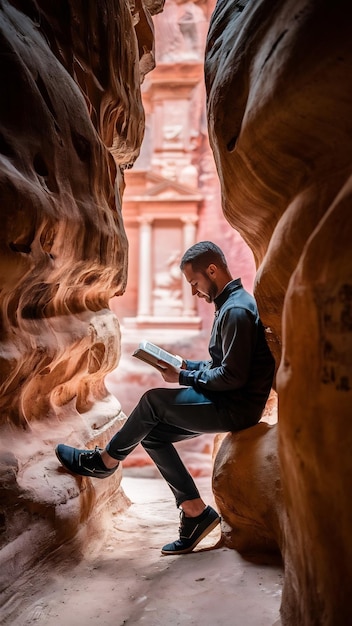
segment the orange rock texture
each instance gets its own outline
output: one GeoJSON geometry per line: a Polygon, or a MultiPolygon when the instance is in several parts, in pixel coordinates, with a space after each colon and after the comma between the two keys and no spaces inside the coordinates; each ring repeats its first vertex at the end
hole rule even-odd
{"type": "MultiPolygon", "coordinates": [[[[352,398],[352,231],[351,208],[352,118],[351,114],[352,70],[351,8],[349,2],[331,3],[315,0],[255,1],[219,2],[211,19],[206,56],[206,75],[209,133],[222,186],[224,214],[232,225],[239,230],[254,252],[258,268],[255,291],[263,321],[269,328],[268,338],[277,362],[278,421],[278,445],[285,516],[281,518],[279,534],[284,530],[284,540],[280,543],[285,564],[285,579],[282,607],[282,624],[310,626],[341,626],[352,622],[351,582],[352,578],[352,454],[352,427],[350,417],[352,398]]],[[[218,502],[222,497],[225,518],[231,515],[226,502],[230,487],[224,487],[227,493],[217,493],[218,502]]],[[[259,444],[258,463],[263,449],[259,444]]]]}
{"type": "Polygon", "coordinates": [[[262,421],[254,427],[235,433],[228,433],[225,437],[217,436],[222,440],[215,458],[213,473],[213,488],[218,508],[223,512],[222,538],[227,546],[235,549],[247,558],[259,562],[280,562],[280,551],[283,546],[283,534],[282,525],[283,513],[282,494],[277,451],[277,427],[262,421]]]}
{"type": "Polygon", "coordinates": [[[123,169],[137,157],[144,132],[144,112],[141,104],[140,83],[154,64],[153,33],[149,11],[138,0],[131,10],[126,2],[110,0],[47,2],[43,0],[3,2],[0,8],[1,53],[0,142],[1,237],[0,254],[1,308],[0,362],[0,493],[1,569],[5,585],[26,565],[57,544],[73,535],[98,504],[103,504],[119,486],[120,474],[105,486],[92,486],[85,481],[58,472],[52,448],[63,439],[79,446],[103,444],[124,418],[118,401],[107,392],[103,377],[116,366],[120,353],[119,323],[108,307],[109,298],[125,290],[127,271],[127,243],[121,216],[123,169]]]}

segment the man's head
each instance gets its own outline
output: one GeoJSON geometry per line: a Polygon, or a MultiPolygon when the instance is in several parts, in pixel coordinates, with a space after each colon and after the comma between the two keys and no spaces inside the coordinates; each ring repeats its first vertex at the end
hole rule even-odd
{"type": "Polygon", "coordinates": [[[204,241],[195,244],[185,252],[181,260],[180,267],[187,280],[191,285],[192,289],[192,294],[201,298],[205,298],[207,302],[212,302],[225,286],[232,278],[227,265],[225,257],[221,249],[215,244],[209,241],[204,241]]]}

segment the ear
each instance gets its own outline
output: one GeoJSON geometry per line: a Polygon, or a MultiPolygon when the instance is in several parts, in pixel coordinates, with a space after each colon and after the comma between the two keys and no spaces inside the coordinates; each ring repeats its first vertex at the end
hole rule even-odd
{"type": "Polygon", "coordinates": [[[214,278],[217,272],[217,266],[214,264],[210,264],[206,270],[207,275],[212,278],[214,278]]]}

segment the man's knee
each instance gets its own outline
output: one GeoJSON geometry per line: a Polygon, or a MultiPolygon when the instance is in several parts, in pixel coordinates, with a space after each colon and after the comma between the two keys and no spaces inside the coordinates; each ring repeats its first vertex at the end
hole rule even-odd
{"type": "Polygon", "coordinates": [[[141,441],[141,444],[144,449],[148,452],[150,450],[157,450],[162,447],[165,446],[165,443],[161,441],[150,435],[148,435],[145,439],[141,441]]]}
{"type": "Polygon", "coordinates": [[[151,410],[155,413],[158,408],[164,403],[163,394],[166,390],[162,388],[152,388],[144,393],[141,397],[139,403],[140,406],[144,406],[151,410]]]}

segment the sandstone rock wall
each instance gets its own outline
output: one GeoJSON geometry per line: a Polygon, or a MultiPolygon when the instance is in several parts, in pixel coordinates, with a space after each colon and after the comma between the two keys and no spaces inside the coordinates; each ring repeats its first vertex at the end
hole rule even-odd
{"type": "Polygon", "coordinates": [[[352,146],[351,142],[352,42],[350,34],[351,8],[349,2],[332,3],[316,0],[260,0],[256,2],[238,0],[234,2],[219,2],[212,17],[206,55],[206,73],[209,132],[222,186],[224,214],[232,225],[239,230],[254,252],[258,268],[255,291],[263,321],[269,328],[268,338],[278,365],[277,386],[279,411],[278,442],[285,515],[280,516],[281,547],[285,563],[285,581],[282,608],[283,624],[343,626],[352,620],[350,589],[352,577],[352,510],[351,499],[352,473],[350,408],[352,400],[352,335],[351,178],[352,146]]]}
{"type": "Polygon", "coordinates": [[[1,563],[5,583],[41,554],[76,533],[78,527],[119,487],[120,475],[101,488],[58,472],[52,449],[60,439],[82,446],[104,443],[123,418],[119,402],[107,392],[103,378],[118,362],[120,351],[119,323],[107,304],[111,297],[125,290],[127,271],[127,243],[121,216],[123,169],[137,157],[144,132],[144,115],[139,87],[145,73],[154,66],[153,33],[149,11],[138,0],[131,10],[123,0],[75,0],[55,2],[40,0],[16,0],[0,4],[1,93],[0,98],[0,188],[1,192],[0,275],[1,302],[0,357],[0,498],[1,563]]]}

